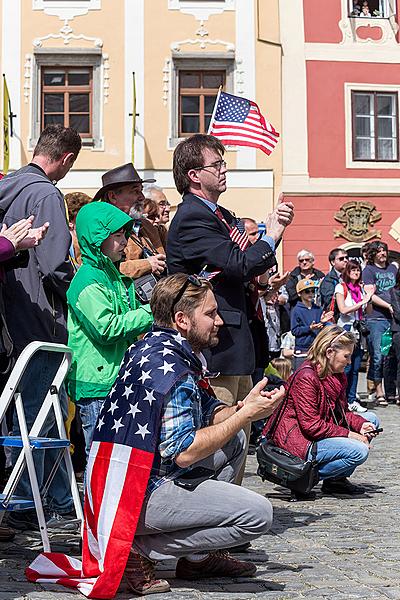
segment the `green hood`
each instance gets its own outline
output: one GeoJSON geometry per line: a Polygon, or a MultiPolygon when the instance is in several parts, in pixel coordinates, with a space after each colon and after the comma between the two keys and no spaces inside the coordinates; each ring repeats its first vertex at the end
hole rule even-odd
{"type": "Polygon", "coordinates": [[[76,231],[83,261],[98,265],[104,262],[105,257],[100,248],[102,243],[110,234],[114,233],[120,229],[125,228],[127,237],[132,229],[133,220],[122,211],[109,203],[96,201],[85,205],[79,211],[76,220],[76,231]]]}

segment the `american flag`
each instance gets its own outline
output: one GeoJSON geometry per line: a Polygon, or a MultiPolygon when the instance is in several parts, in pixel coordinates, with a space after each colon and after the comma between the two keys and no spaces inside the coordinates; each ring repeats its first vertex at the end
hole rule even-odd
{"type": "Polygon", "coordinates": [[[230,236],[232,240],[237,243],[242,251],[246,250],[250,243],[243,221],[239,219],[237,219],[236,223],[230,232],[230,236]]]}
{"type": "Polygon", "coordinates": [[[146,490],[156,448],[164,398],[174,384],[187,373],[194,370],[193,363],[200,364],[185,339],[177,333],[173,334],[170,330],[154,330],[130,348],[126,354],[116,381],[100,412],[87,466],[84,511],[83,562],[59,553],[41,553],[26,570],[27,579],[40,583],[56,583],[77,589],[88,598],[113,598],[118,589],[134,537],[146,490]]]}
{"type": "Polygon", "coordinates": [[[280,134],[275,129],[262,115],[258,106],[255,102],[223,92],[220,92],[217,98],[217,104],[209,128],[208,133],[216,137],[220,138],[225,145],[249,146],[259,148],[269,156],[278,142],[280,134]]]}

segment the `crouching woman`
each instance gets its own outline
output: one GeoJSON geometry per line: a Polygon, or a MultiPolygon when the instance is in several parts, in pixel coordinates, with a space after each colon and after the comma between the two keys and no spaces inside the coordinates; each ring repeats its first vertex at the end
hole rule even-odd
{"type": "MultiPolygon", "coordinates": [[[[356,340],[353,334],[337,326],[328,326],[319,333],[308,352],[307,359],[288,382],[288,395],[285,407],[271,439],[278,446],[303,459],[310,456],[312,442],[316,442],[317,446],[316,460],[318,464],[319,478],[323,480],[322,491],[329,494],[359,494],[365,492],[363,487],[352,484],[348,479],[356,468],[368,458],[370,441],[376,434],[370,433],[380,425],[378,419],[373,412],[363,412],[363,416],[349,411],[346,395],[347,380],[343,370],[350,364],[356,340]]],[[[274,420],[273,416],[269,422],[270,427],[274,420]]],[[[268,426],[264,433],[268,433],[268,426]]]]}

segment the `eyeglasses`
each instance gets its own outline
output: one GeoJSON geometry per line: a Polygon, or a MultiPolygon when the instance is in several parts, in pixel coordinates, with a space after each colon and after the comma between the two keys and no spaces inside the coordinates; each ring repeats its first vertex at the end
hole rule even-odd
{"type": "Polygon", "coordinates": [[[168,207],[172,205],[167,201],[160,201],[158,204],[159,207],[168,207]]]}
{"type": "Polygon", "coordinates": [[[172,303],[171,308],[171,315],[174,320],[174,308],[182,298],[190,283],[191,284],[198,288],[202,287],[202,279],[195,275],[188,275],[186,281],[182,285],[175,297],[172,303]]]}
{"type": "Polygon", "coordinates": [[[195,170],[204,170],[208,168],[213,168],[219,171],[223,168],[225,168],[227,165],[226,161],[222,160],[218,160],[220,161],[215,161],[215,162],[208,165],[205,165],[201,167],[196,167],[195,170]]]}

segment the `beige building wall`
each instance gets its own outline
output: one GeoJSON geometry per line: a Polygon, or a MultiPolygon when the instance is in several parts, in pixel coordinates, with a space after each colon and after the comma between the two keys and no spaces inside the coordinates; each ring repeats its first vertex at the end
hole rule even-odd
{"type": "MultiPolygon", "coordinates": [[[[3,39],[11,24],[15,29],[11,49],[6,50],[5,62],[14,111],[18,113],[14,123],[16,134],[11,150],[11,170],[29,162],[32,155],[29,143],[32,133],[33,98],[36,93],[34,72],[36,52],[101,53],[100,114],[102,146],[95,149],[88,147],[83,148],[73,170],[59,185],[65,192],[79,189],[91,195],[101,186],[101,176],[104,171],[131,160],[132,117],[127,114],[132,111],[132,70],[136,71],[137,89],[137,131],[135,141],[135,165],[142,174],[156,177],[158,184],[164,187],[171,202],[176,206],[181,199],[175,189],[171,170],[173,150],[176,144],[171,125],[174,115],[174,94],[176,90],[173,65],[175,59],[189,58],[204,65],[217,57],[233,60],[230,92],[256,101],[264,115],[281,132],[280,45],[277,0],[224,0],[220,2],[187,0],[89,0],[87,14],[74,14],[65,21],[65,9],[33,10],[40,6],[66,6],[66,2],[51,0],[0,0],[0,29],[3,39]]],[[[229,148],[226,154],[229,170],[228,189],[222,202],[239,216],[251,216],[261,221],[272,208],[279,189],[281,178],[281,149],[279,145],[269,158],[260,150],[241,148],[229,148]]],[[[0,62],[3,71],[3,42],[0,47],[0,62]]]]}

